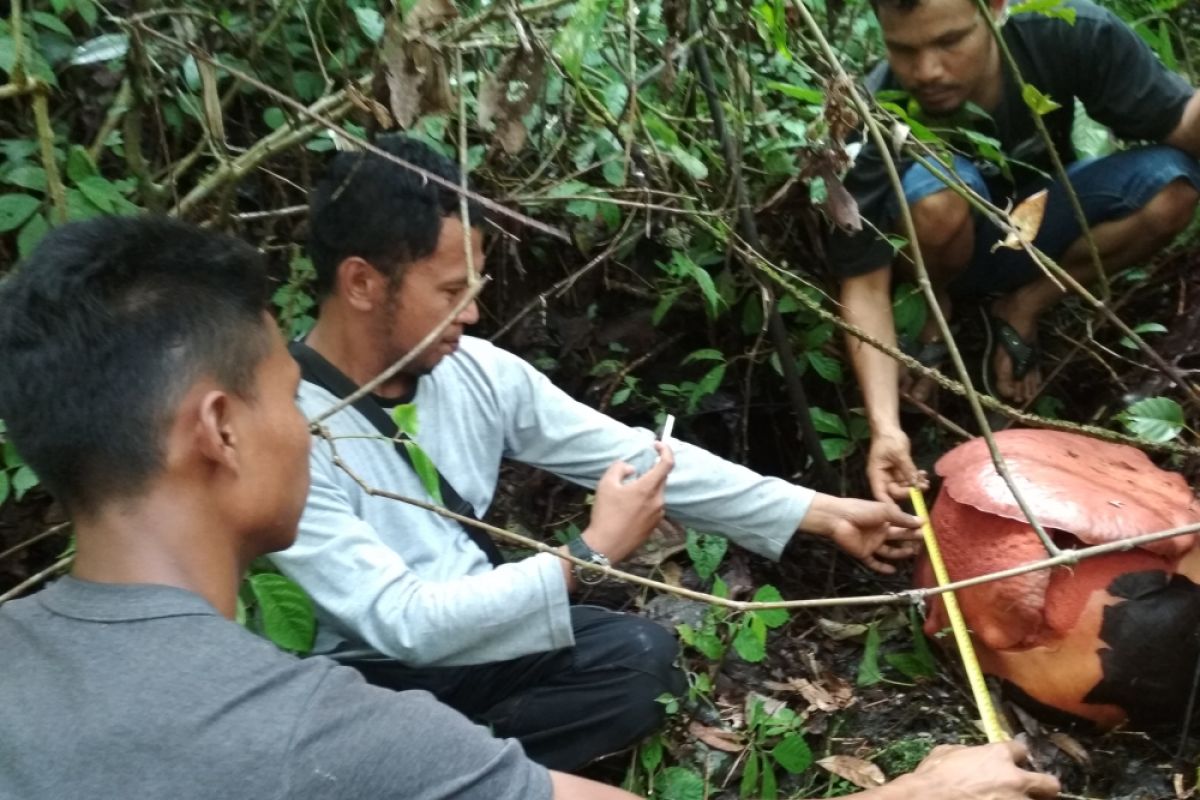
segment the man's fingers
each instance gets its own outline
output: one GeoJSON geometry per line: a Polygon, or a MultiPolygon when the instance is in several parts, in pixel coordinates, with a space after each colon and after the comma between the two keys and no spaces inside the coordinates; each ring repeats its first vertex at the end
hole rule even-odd
{"type": "Polygon", "coordinates": [[[1051,775],[1029,772],[1029,784],[1027,790],[1028,794],[1040,800],[1053,800],[1061,793],[1061,785],[1058,779],[1051,775]]]}
{"type": "Polygon", "coordinates": [[[885,562],[881,561],[873,556],[866,556],[861,560],[865,565],[872,570],[882,574],[892,574],[897,570],[894,566],[885,562]]]}
{"type": "Polygon", "coordinates": [[[922,519],[913,515],[907,513],[895,506],[888,506],[886,510],[886,520],[889,524],[906,529],[920,528],[923,523],[922,519]]]}
{"type": "Polygon", "coordinates": [[[670,447],[663,442],[655,441],[654,446],[659,456],[659,461],[642,477],[649,477],[653,476],[653,480],[660,483],[666,481],[668,475],[673,468],[675,463],[673,452],[670,447]]]}
{"type": "Polygon", "coordinates": [[[609,466],[601,478],[601,483],[611,483],[617,485],[622,484],[627,478],[636,473],[636,469],[631,465],[625,462],[619,461],[609,466]]]}

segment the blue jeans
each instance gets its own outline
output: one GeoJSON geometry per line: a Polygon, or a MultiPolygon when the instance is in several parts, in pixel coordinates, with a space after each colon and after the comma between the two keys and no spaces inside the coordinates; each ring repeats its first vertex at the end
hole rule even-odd
{"type": "MultiPolygon", "coordinates": [[[[1143,207],[1172,181],[1183,178],[1200,191],[1200,162],[1182,151],[1165,144],[1133,148],[1104,157],[1080,160],[1067,166],[1067,174],[1077,194],[1090,227],[1124,217],[1143,207]]],[[[952,281],[948,289],[954,299],[975,299],[994,294],[1007,294],[1041,276],[1042,271],[1023,250],[1000,248],[991,253],[992,246],[1003,238],[1000,229],[976,212],[974,253],[967,269],[952,281]]],[[[1058,181],[1044,181],[1021,188],[1018,201],[1048,186],[1049,190],[1043,224],[1033,244],[1057,261],[1082,233],[1066,193],[1058,181]]],[[[922,165],[915,164],[904,174],[902,183],[909,205],[946,188],[945,182],[922,165]]],[[[955,156],[953,169],[964,182],[983,197],[992,199],[987,184],[977,168],[965,158],[955,156]]]]}

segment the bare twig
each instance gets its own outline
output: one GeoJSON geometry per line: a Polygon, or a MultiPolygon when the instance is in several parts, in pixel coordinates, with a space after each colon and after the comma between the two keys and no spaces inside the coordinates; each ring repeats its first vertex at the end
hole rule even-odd
{"type": "Polygon", "coordinates": [[[366,396],[403,369],[417,356],[430,346],[476,298],[490,279],[485,276],[466,289],[456,305],[439,324],[401,358],[349,395],[309,420],[310,424],[315,426],[366,396]]]}
{"type": "Polygon", "coordinates": [[[61,532],[70,526],[70,522],[65,522],[54,526],[30,538],[11,547],[0,553],[0,561],[51,536],[61,532]]]}
{"type": "Polygon", "coordinates": [[[27,579],[11,589],[0,595],[0,605],[19,596],[29,589],[58,572],[66,568],[72,563],[74,555],[67,555],[50,566],[27,579]]]}

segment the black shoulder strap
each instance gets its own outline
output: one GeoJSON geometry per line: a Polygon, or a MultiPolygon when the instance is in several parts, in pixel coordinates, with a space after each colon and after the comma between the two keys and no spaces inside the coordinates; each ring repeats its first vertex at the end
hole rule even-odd
{"type": "MultiPolygon", "coordinates": [[[[318,353],[301,341],[294,341],[289,344],[289,351],[300,367],[303,379],[325,389],[340,399],[350,395],[359,388],[342,372],[318,353]]],[[[390,439],[395,439],[398,429],[390,415],[369,395],[365,395],[353,404],[354,409],[364,416],[379,432],[390,439]]],[[[436,471],[442,497],[447,509],[465,517],[477,519],[473,509],[457,492],[441,472],[436,471]]],[[[490,537],[482,530],[474,526],[460,523],[467,535],[484,553],[494,567],[504,563],[503,557],[490,537]]],[[[397,439],[394,449],[404,462],[413,468],[412,459],[406,447],[397,439]]]]}

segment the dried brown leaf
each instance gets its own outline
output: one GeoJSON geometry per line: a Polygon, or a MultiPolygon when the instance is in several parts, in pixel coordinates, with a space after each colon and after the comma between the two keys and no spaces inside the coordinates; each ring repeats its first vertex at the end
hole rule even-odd
{"type": "Polygon", "coordinates": [[[690,734],[711,748],[730,753],[739,753],[746,747],[737,733],[707,726],[694,721],[687,727],[690,734]]]}
{"type": "Polygon", "coordinates": [[[1016,230],[1009,233],[1003,241],[995,245],[993,249],[1003,246],[1012,249],[1022,249],[1024,245],[1032,243],[1038,234],[1044,218],[1048,190],[1042,190],[1025,199],[1010,213],[1009,220],[1016,230]]]}
{"type": "Polygon", "coordinates": [[[1049,735],[1049,741],[1065,754],[1081,766],[1088,767],[1091,762],[1090,755],[1084,746],[1074,738],[1063,732],[1054,732],[1049,735]]]}
{"type": "Polygon", "coordinates": [[[459,16],[459,12],[451,0],[419,0],[409,12],[404,20],[405,26],[409,31],[426,32],[436,30],[459,16]]]}
{"type": "Polygon", "coordinates": [[[196,63],[199,73],[201,84],[204,115],[210,136],[216,145],[223,147],[225,140],[225,133],[222,108],[215,66],[209,62],[197,59],[196,63]]]}
{"type": "Polygon", "coordinates": [[[886,778],[879,767],[868,761],[848,755],[834,755],[817,761],[816,763],[833,774],[846,780],[863,789],[871,789],[881,786],[886,782],[886,778]]]}
{"type": "Polygon", "coordinates": [[[348,99],[357,107],[373,116],[381,129],[388,130],[394,126],[395,122],[386,106],[373,98],[367,96],[354,85],[350,84],[346,88],[348,99]]]}

